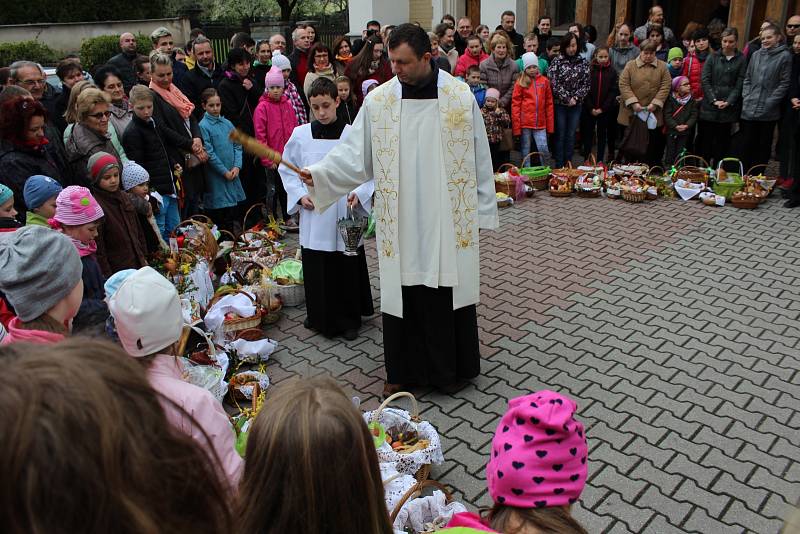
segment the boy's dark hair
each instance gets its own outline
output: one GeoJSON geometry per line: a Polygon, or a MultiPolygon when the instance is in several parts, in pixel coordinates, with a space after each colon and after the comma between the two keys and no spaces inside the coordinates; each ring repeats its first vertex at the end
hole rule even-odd
{"type": "Polygon", "coordinates": [[[242,32],[238,32],[231,38],[230,45],[232,49],[255,46],[255,41],[248,33],[242,32]]]}
{"type": "Polygon", "coordinates": [[[149,65],[150,63],[149,57],[142,55],[136,57],[134,61],[134,68],[137,75],[141,74],[144,70],[143,67],[145,64],[149,65]]]}
{"type": "Polygon", "coordinates": [[[57,64],[56,70],[56,74],[60,80],[64,80],[67,76],[76,71],[82,74],[82,69],[80,64],[73,59],[64,59],[57,64]]]}
{"type": "Polygon", "coordinates": [[[204,106],[208,101],[209,99],[218,95],[217,90],[213,86],[202,91],[200,96],[201,102],[204,106]]]}
{"type": "Polygon", "coordinates": [[[543,15],[538,18],[537,25],[541,23],[542,21],[546,19],[551,21],[552,24],[552,17],[549,15],[543,15]]]}
{"type": "Polygon", "coordinates": [[[514,12],[510,10],[505,10],[501,15],[501,19],[504,17],[509,16],[513,16],[516,20],[516,16],[514,12]]]}
{"type": "Polygon", "coordinates": [[[707,28],[701,28],[694,31],[691,38],[694,41],[702,39],[709,40],[710,33],[709,32],[707,28]]]}
{"type": "Polygon", "coordinates": [[[548,39],[546,44],[546,48],[547,50],[551,50],[556,46],[560,46],[561,42],[561,38],[559,37],[553,36],[548,39]]]}
{"type": "Polygon", "coordinates": [[[306,95],[308,99],[319,96],[330,96],[335,101],[338,96],[338,91],[336,83],[327,78],[319,77],[311,84],[308,94],[306,95]]]}
{"type": "Polygon", "coordinates": [[[430,53],[431,49],[430,40],[426,32],[422,28],[409,23],[405,23],[396,27],[389,36],[388,45],[389,50],[394,49],[405,43],[413,50],[416,57],[420,60],[426,53],[430,53]]]}
{"type": "Polygon", "coordinates": [[[234,48],[229,51],[227,61],[228,65],[232,67],[239,64],[246,63],[252,63],[252,55],[243,48],[234,48]]]}
{"type": "Polygon", "coordinates": [[[453,29],[453,27],[446,23],[440,23],[435,27],[434,32],[440,39],[445,36],[446,33],[448,29],[453,29]]]}
{"type": "Polygon", "coordinates": [[[476,35],[477,34],[472,34],[465,39],[465,42],[468,43],[471,41],[472,41],[476,40],[482,44],[482,40],[481,40],[480,36],[476,35]]]}
{"type": "Polygon", "coordinates": [[[379,21],[375,20],[371,20],[366,23],[365,28],[369,28],[371,26],[377,26],[380,28],[381,25],[379,21]]]}
{"type": "Polygon", "coordinates": [[[470,65],[466,70],[465,74],[468,76],[474,73],[480,73],[480,69],[478,65],[470,65]]]}

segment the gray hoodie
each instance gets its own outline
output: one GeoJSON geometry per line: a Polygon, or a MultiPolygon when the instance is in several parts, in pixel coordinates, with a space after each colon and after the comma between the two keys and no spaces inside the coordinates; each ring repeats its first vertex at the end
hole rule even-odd
{"type": "Polygon", "coordinates": [[[627,47],[612,46],[610,50],[610,61],[619,76],[627,63],[632,60],[636,59],[640,53],[640,49],[634,45],[630,45],[627,47]]]}
{"type": "Polygon", "coordinates": [[[748,65],[742,91],[742,109],[741,118],[745,120],[758,121],[774,121],[779,119],[781,110],[781,104],[789,89],[791,74],[791,56],[786,44],[780,44],[768,49],[762,48],[753,53],[748,65]]]}

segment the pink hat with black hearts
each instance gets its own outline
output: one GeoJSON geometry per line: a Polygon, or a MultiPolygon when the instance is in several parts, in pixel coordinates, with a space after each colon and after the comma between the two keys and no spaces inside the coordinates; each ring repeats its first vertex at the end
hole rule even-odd
{"type": "Polygon", "coordinates": [[[508,410],[501,419],[492,442],[491,458],[486,467],[486,473],[489,492],[495,503],[522,508],[552,507],[570,505],[578,500],[586,483],[588,450],[583,424],[573,418],[578,406],[573,400],[553,391],[544,390],[510,400],[508,410]]]}

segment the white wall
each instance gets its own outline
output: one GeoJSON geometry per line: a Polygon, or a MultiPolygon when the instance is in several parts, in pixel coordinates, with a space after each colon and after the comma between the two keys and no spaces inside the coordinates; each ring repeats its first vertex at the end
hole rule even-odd
{"type": "Polygon", "coordinates": [[[397,25],[408,22],[409,18],[409,2],[406,0],[349,0],[348,7],[349,15],[350,35],[361,35],[362,30],[366,28],[366,22],[370,20],[377,20],[383,25],[390,24],[397,25]]]}
{"type": "Polygon", "coordinates": [[[517,32],[522,34],[526,33],[527,15],[527,0],[481,0],[481,22],[489,27],[490,31],[494,31],[495,27],[500,24],[501,15],[504,11],[509,10],[514,11],[516,16],[516,28],[517,32]]]}
{"type": "Polygon", "coordinates": [[[79,51],[81,44],[84,39],[105,35],[117,35],[125,32],[149,34],[158,27],[163,26],[171,30],[175,39],[176,45],[182,46],[189,39],[190,23],[188,18],[181,18],[142,20],[95,22],[54,23],[15,25],[0,26],[0,42],[14,42],[30,40],[36,40],[49,46],[57,51],[68,53],[79,51]]]}

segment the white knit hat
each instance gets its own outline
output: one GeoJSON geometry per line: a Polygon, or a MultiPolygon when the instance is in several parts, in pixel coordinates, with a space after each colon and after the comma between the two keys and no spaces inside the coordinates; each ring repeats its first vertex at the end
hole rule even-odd
{"type": "Polygon", "coordinates": [[[180,302],[176,287],[151,267],[143,267],[126,279],[108,301],[109,311],[114,318],[117,331],[122,346],[129,355],[136,357],[148,356],[168,347],[177,341],[181,337],[183,322],[180,302]]]}
{"type": "Polygon", "coordinates": [[[539,67],[537,55],[533,52],[525,52],[521,57],[523,65],[523,70],[529,67],[534,66],[539,67]]]}
{"type": "Polygon", "coordinates": [[[277,51],[272,53],[271,62],[272,66],[276,67],[281,70],[292,69],[290,59],[277,51]]]}
{"type": "Polygon", "coordinates": [[[149,173],[142,166],[131,160],[130,160],[123,165],[121,180],[123,190],[127,191],[138,185],[149,182],[150,178],[149,173]]]}

